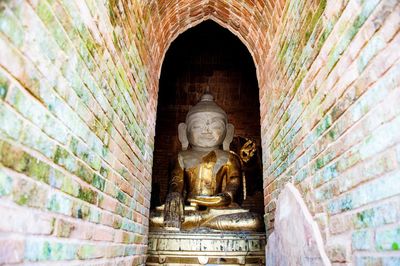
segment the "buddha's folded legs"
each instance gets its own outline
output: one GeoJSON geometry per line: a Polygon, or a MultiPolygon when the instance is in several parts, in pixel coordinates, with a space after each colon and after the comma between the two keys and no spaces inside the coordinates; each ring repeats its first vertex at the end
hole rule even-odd
{"type": "MultiPolygon", "coordinates": [[[[197,212],[191,211],[185,211],[185,215],[184,220],[181,226],[181,229],[186,230],[201,228],[208,228],[221,231],[258,231],[262,230],[263,224],[261,216],[257,214],[246,211],[242,209],[226,210],[210,210],[197,212]]],[[[164,227],[163,212],[161,211],[155,211],[150,218],[150,227],[157,228],[174,229],[164,227]]]]}

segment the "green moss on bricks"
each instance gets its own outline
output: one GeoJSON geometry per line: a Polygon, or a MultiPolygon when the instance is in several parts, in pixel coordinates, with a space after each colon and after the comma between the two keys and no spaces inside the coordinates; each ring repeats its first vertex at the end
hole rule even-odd
{"type": "Polygon", "coordinates": [[[316,132],[317,136],[321,136],[332,124],[332,119],[331,115],[326,115],[328,116],[325,116],[318,126],[317,125],[316,132]]]}
{"type": "Polygon", "coordinates": [[[0,161],[4,166],[12,169],[18,172],[25,172],[29,164],[31,157],[28,155],[23,151],[17,148],[12,146],[8,143],[4,142],[1,142],[1,146],[0,161]]]}
{"type": "Polygon", "coordinates": [[[54,162],[59,165],[63,167],[69,171],[70,172],[75,172],[77,169],[77,164],[75,159],[72,154],[67,151],[67,150],[60,146],[57,146],[53,159],[54,162]]]}
{"type": "Polygon", "coordinates": [[[94,173],[93,181],[92,183],[94,187],[98,188],[100,191],[104,191],[105,185],[105,179],[100,176],[101,175],[95,174],[94,173]]]}
{"type": "Polygon", "coordinates": [[[94,55],[96,54],[96,50],[101,47],[99,46],[89,37],[84,40],[86,44],[86,46],[90,54],[94,55]]]}
{"type": "Polygon", "coordinates": [[[47,0],[40,0],[36,8],[36,12],[39,17],[40,17],[44,24],[48,25],[49,24],[54,20],[54,18],[48,5],[46,1],[47,0]]]}
{"type": "Polygon", "coordinates": [[[82,187],[79,189],[78,198],[82,200],[90,203],[95,204],[97,200],[97,192],[96,192],[89,188],[82,187]]]}
{"type": "Polygon", "coordinates": [[[26,172],[29,176],[34,177],[38,180],[48,184],[49,182],[49,178],[50,166],[37,159],[31,158],[29,161],[28,167],[26,172]]]}
{"type": "Polygon", "coordinates": [[[51,211],[67,215],[71,215],[72,209],[72,200],[63,195],[56,193],[52,195],[51,196],[47,203],[47,206],[46,206],[49,211],[51,211]]]}
{"type": "Polygon", "coordinates": [[[328,57],[327,64],[328,70],[331,70],[336,64],[340,57],[343,53],[352,40],[374,9],[379,2],[379,0],[370,0],[368,1],[364,1],[363,4],[362,9],[360,13],[354,21],[350,28],[347,31],[342,39],[337,43],[335,47],[330,53],[328,57]]]}
{"type": "Polygon", "coordinates": [[[14,187],[12,193],[12,198],[14,202],[20,205],[28,206],[33,207],[42,207],[46,205],[47,195],[47,190],[43,187],[37,185],[30,180],[20,179],[15,182],[14,187]]]}
{"type": "Polygon", "coordinates": [[[93,182],[93,174],[91,170],[86,166],[80,162],[78,162],[78,167],[76,171],[75,170],[75,174],[83,180],[90,184],[91,183],[93,182]]]}
{"type": "Polygon", "coordinates": [[[51,242],[47,240],[31,238],[26,240],[25,244],[25,248],[24,255],[26,261],[41,261],[54,260],[52,261],[61,260],[72,260],[76,258],[77,244],[65,243],[55,242],[51,242]]]}
{"type": "Polygon", "coordinates": [[[0,99],[4,100],[6,96],[9,86],[9,81],[5,76],[0,73],[0,99]]]}
{"type": "Polygon", "coordinates": [[[102,150],[102,156],[105,157],[108,155],[109,151],[108,147],[103,147],[102,150]]]}
{"type": "Polygon", "coordinates": [[[86,259],[93,258],[95,255],[97,248],[97,247],[93,245],[83,244],[79,249],[77,253],[77,257],[80,259],[86,259]]]}
{"type": "Polygon", "coordinates": [[[125,216],[123,214],[124,210],[123,209],[122,204],[117,204],[114,212],[119,215],[121,216],[125,216]]]}
{"type": "Polygon", "coordinates": [[[283,43],[282,47],[278,55],[278,59],[281,61],[283,61],[284,57],[289,46],[289,44],[290,43],[286,42],[284,43],[283,43]]]}
{"type": "Polygon", "coordinates": [[[100,175],[106,178],[107,178],[109,174],[109,171],[104,165],[100,167],[100,175]]]}
{"type": "Polygon", "coordinates": [[[10,10],[6,10],[2,11],[0,9],[0,32],[4,33],[11,41],[15,46],[19,47],[23,44],[24,38],[24,32],[19,22],[16,18],[11,12],[10,10]]]}
{"type": "Polygon", "coordinates": [[[72,208],[72,215],[73,217],[85,220],[87,220],[90,215],[90,208],[86,205],[81,202],[77,201],[74,201],[72,208]]]}
{"type": "Polygon", "coordinates": [[[122,222],[120,218],[116,218],[118,219],[114,219],[112,226],[113,228],[117,229],[121,228],[122,222]]]}
{"type": "Polygon", "coordinates": [[[101,161],[99,157],[81,142],[77,139],[73,137],[69,145],[72,152],[75,155],[90,165],[93,169],[98,170],[100,169],[101,165],[101,161]]]}
{"type": "Polygon", "coordinates": [[[18,172],[24,173],[27,175],[47,184],[49,183],[50,166],[42,161],[39,160],[17,147],[13,147],[8,143],[4,142],[1,146],[0,161],[4,166],[12,169],[18,172]]]}
{"type": "Polygon", "coordinates": [[[118,200],[119,201],[122,203],[125,203],[127,197],[126,196],[124,192],[120,191],[117,192],[117,197],[116,197],[118,200]]]}
{"type": "Polygon", "coordinates": [[[72,137],[70,142],[70,146],[69,144],[71,151],[75,154],[79,153],[78,152],[79,140],[77,138],[73,137],[72,137]]]}
{"type": "Polygon", "coordinates": [[[336,131],[334,129],[330,129],[327,134],[328,134],[329,139],[331,140],[335,140],[337,137],[338,136],[336,131]]]}
{"type": "Polygon", "coordinates": [[[80,188],[80,184],[68,176],[64,176],[61,188],[62,191],[73,196],[77,197],[79,194],[80,188]]]}
{"type": "Polygon", "coordinates": [[[375,217],[375,213],[374,209],[370,209],[372,210],[366,210],[356,214],[357,220],[355,221],[355,225],[359,228],[372,226],[373,225],[373,221],[375,217]]]}
{"type": "Polygon", "coordinates": [[[397,251],[399,250],[400,234],[400,228],[395,228],[391,229],[383,230],[376,233],[376,248],[379,250],[384,250],[388,251],[392,250],[397,251]]]}
{"type": "Polygon", "coordinates": [[[314,14],[308,26],[305,34],[306,36],[306,40],[308,40],[318,21],[326,8],[327,0],[322,0],[319,5],[318,8],[314,14]]]}
{"type": "Polygon", "coordinates": [[[292,94],[295,94],[300,86],[306,74],[306,71],[302,70],[298,77],[297,78],[295,82],[294,87],[292,94]]]}

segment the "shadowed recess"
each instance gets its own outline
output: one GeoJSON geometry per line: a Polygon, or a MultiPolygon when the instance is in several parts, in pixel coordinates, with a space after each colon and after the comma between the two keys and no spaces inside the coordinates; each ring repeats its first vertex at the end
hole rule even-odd
{"type": "MultiPolygon", "coordinates": [[[[172,44],[166,55],[163,65],[160,80],[156,127],[156,132],[153,171],[153,191],[152,200],[153,206],[163,202],[168,188],[168,176],[171,162],[181,148],[178,138],[177,131],[178,124],[185,121],[186,114],[191,106],[198,102],[202,94],[209,91],[214,97],[216,102],[227,112],[229,121],[235,126],[235,136],[251,138],[260,146],[260,136],[259,93],[255,69],[251,56],[244,44],[234,35],[214,22],[206,21],[180,35],[172,44]]],[[[254,176],[259,181],[261,191],[262,183],[261,171],[254,176]]],[[[262,206],[256,206],[249,202],[251,208],[256,209],[262,212],[262,206]]],[[[254,194],[254,190],[249,194],[254,194]]]]}

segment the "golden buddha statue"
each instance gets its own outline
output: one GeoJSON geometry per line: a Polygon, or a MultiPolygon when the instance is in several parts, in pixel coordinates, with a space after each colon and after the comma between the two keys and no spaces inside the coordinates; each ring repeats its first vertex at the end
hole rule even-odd
{"type": "Polygon", "coordinates": [[[190,109],[186,117],[186,123],[181,123],[178,128],[179,138],[183,149],[178,155],[172,173],[169,190],[165,204],[156,208],[150,217],[150,228],[163,228],[169,230],[187,230],[201,228],[224,231],[261,231],[263,227],[261,216],[241,208],[235,201],[242,183],[241,160],[235,153],[229,151],[229,145],[232,140],[234,127],[227,123],[227,116],[224,110],[217,105],[210,94],[204,94],[199,103],[190,109]]]}

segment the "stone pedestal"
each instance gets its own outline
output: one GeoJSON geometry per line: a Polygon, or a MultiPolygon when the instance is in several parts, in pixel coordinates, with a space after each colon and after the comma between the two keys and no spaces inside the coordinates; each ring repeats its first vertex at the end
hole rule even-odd
{"type": "Polygon", "coordinates": [[[162,232],[149,232],[149,244],[147,265],[265,265],[265,234],[252,232],[250,233],[243,232],[233,233],[212,233],[208,232],[204,233],[200,232],[162,232]]]}

